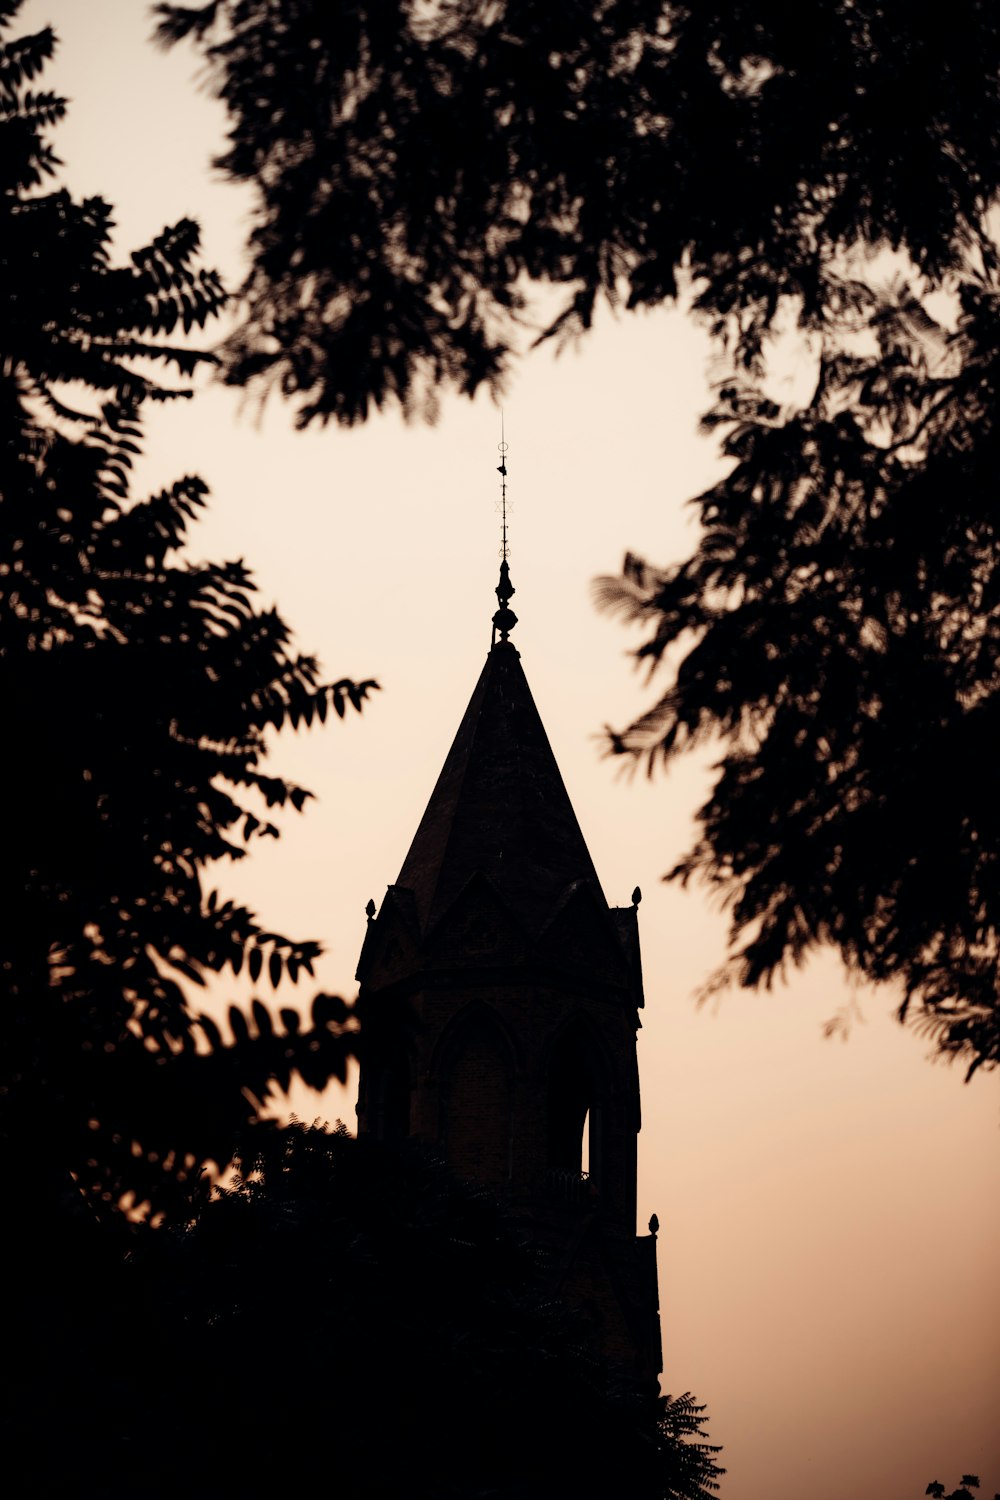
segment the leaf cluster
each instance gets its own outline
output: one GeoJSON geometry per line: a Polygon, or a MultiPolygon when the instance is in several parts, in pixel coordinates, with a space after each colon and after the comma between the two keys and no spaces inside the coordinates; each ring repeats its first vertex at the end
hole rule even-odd
{"type": "Polygon", "coordinates": [[[309,792],[263,771],[269,731],[361,707],[374,682],[325,681],[314,658],[296,653],[281,615],[255,605],[253,580],[242,562],[194,563],[183,549],[208,492],[191,476],[146,499],[132,497],[131,470],[141,447],[141,402],[173,395],[147,373],[159,362],[188,374],[205,354],[162,343],[164,330],[198,324],[218,309],[219,278],[198,266],[196,226],[170,228],[122,269],[109,261],[110,210],[95,200],[77,205],[66,192],[37,196],[33,173],[52,166],[39,132],[59,111],[26,90],[53,46],[47,32],[3,47],[7,118],[0,123],[0,160],[12,167],[0,204],[0,252],[9,291],[0,370],[0,669],[7,720],[5,768],[12,809],[0,875],[5,918],[0,955],[6,997],[0,1029],[0,1125],[5,1173],[19,1182],[24,1215],[52,1213],[72,1185],[93,1203],[162,1210],[181,1200],[204,1160],[228,1161],[234,1132],[293,1071],[317,1086],[344,1073],[354,1026],[342,1001],[319,994],[307,1016],[285,1008],[278,1026],[259,1000],[247,1016],[232,1008],[228,1037],[191,1007],[191,987],[246,966],[255,983],[266,969],[271,988],[312,974],[319,946],[267,931],[250,911],[216,896],[205,877],[213,861],[242,858],[253,838],[278,836],[268,809],[303,806],[309,792]],[[74,410],[63,397],[69,381],[96,404],[91,413],[74,410]]]}
{"type": "MultiPolygon", "coordinates": [[[[5,381],[13,379],[21,397],[39,397],[47,414],[74,420],[98,414],[67,409],[59,387],[81,386],[88,394],[125,401],[190,395],[188,387],[164,388],[147,370],[165,367],[186,378],[200,365],[215,363],[207,351],[162,343],[161,335],[200,328],[222,308],[227,298],[218,273],[198,264],[199,230],[191,220],[182,220],[132,255],[130,266],[111,263],[112,208],[98,197],[76,203],[64,188],[40,192],[60,165],[42,129],[63,119],[67,101],[51,92],[39,93],[28,87],[55,51],[55,35],[48,27],[38,34],[0,43],[0,276],[8,289],[1,349],[5,381]]],[[[9,4],[0,26],[9,26],[20,5],[9,4]]]]}
{"type": "MultiPolygon", "coordinates": [[[[971,1491],[980,1489],[980,1482],[978,1476],[964,1473],[957,1487],[946,1495],[946,1486],[939,1481],[933,1481],[927,1486],[925,1494],[934,1497],[938,1500],[976,1500],[971,1491]]],[[[993,1500],[1000,1500],[996,1495],[993,1500]]]]}
{"type": "Polygon", "coordinates": [[[520,335],[527,287],[558,288],[562,309],[541,334],[567,336],[590,326],[598,300],[645,308],[675,297],[682,274],[693,285],[700,310],[752,362],[780,307],[793,303],[805,327],[823,318],[825,267],[853,249],[902,247],[921,271],[937,278],[983,244],[983,216],[996,195],[1000,157],[1000,27],[987,0],[958,0],[957,10],[895,0],[820,0],[806,10],[751,1],[722,5],[630,0],[552,7],[512,0],[331,6],[323,0],[212,0],[206,4],[158,4],[158,39],[167,46],[189,37],[205,52],[212,87],[229,110],[229,142],[217,163],[231,179],[254,184],[258,197],[240,327],[227,346],[226,378],[236,384],[278,389],[298,408],[298,420],[356,422],[391,399],[418,410],[442,383],[468,393],[498,384],[520,335]]]}
{"type": "Polygon", "coordinates": [[[995,789],[995,749],[1000,731],[1000,545],[994,489],[1000,450],[1000,289],[990,277],[968,278],[953,331],[938,326],[905,288],[869,295],[868,325],[879,337],[868,352],[828,344],[813,399],[805,408],[783,412],[750,382],[727,384],[709,420],[722,431],[731,471],[696,501],[703,530],[692,557],[664,571],[628,559],[623,578],[602,581],[599,599],[644,627],[637,660],[669,676],[669,685],[647,713],[610,741],[613,750],[644,761],[650,771],[689,746],[708,741],[724,746],[716,786],[700,813],[701,837],[672,874],[704,877],[730,901],[734,977],[747,986],[765,981],[824,941],[838,946],[848,965],[869,980],[902,980],[901,1011],[971,1072],[1000,1060],[1000,808],[995,789]]]}

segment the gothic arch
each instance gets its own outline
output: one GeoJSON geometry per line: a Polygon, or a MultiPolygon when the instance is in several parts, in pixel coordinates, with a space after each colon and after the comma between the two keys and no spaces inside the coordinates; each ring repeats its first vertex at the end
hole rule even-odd
{"type": "Polygon", "coordinates": [[[439,1041],[432,1065],[440,1080],[441,1138],[449,1164],[458,1176],[498,1185],[510,1179],[513,1143],[513,1114],[516,1055],[512,1037],[495,1012],[480,1002],[472,1002],[451,1021],[439,1041]]]}
{"type": "Polygon", "coordinates": [[[589,1130],[588,1176],[596,1190],[601,1188],[613,1075],[606,1047],[597,1029],[585,1013],[578,1011],[561,1026],[549,1043],[545,1071],[547,1156],[548,1172],[568,1182],[582,1177],[582,1159],[585,1125],[589,1130]]]}

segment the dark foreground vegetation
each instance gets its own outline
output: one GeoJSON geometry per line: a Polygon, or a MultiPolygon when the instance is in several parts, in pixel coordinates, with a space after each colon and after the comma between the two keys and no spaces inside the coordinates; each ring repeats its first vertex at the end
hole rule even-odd
{"type": "MultiPolygon", "coordinates": [[[[276,388],[309,421],[357,422],[388,401],[431,414],[437,390],[500,384],[531,283],[563,287],[566,306],[541,337],[585,335],[601,301],[637,310],[685,296],[710,325],[729,366],[710,415],[733,466],[699,502],[703,531],[692,557],[666,568],[631,559],[601,598],[648,627],[639,654],[663,683],[649,714],[609,738],[610,749],[652,769],[714,735],[724,750],[696,846],[674,873],[706,878],[731,900],[735,978],[757,985],[828,941],[864,976],[901,985],[901,1009],[971,1072],[1000,1059],[1000,804],[996,797],[1000,552],[995,506],[1000,368],[995,212],[1000,158],[1000,27],[985,0],[941,8],[861,0],[792,7],[451,5],[337,6],[322,0],[216,0],[207,6],[159,6],[162,39],[204,47],[233,126],[222,167],[260,190],[240,324],[219,357],[232,384],[276,388]],[[781,406],[770,383],[771,337],[792,327],[816,378],[805,400],[781,406]]],[[[498,1206],[419,1156],[255,1122],[271,1086],[341,1077],[359,1041],[349,1007],[337,997],[231,1011],[225,1034],[190,1002],[206,976],[247,973],[275,989],[308,980],[318,945],[276,932],[213,889],[214,862],[239,857],[309,795],[263,767],[267,733],[361,708],[373,682],[325,678],[276,611],[260,610],[241,562],[192,563],[183,546],[207,492],[197,477],[172,476],[149,498],[130,491],[145,402],[185,398],[194,372],[217,357],[190,343],[227,299],[186,221],[112,265],[109,205],[55,189],[49,131],[66,105],[38,83],[54,37],[15,35],[16,0],[0,0],[0,264],[7,306],[0,347],[0,648],[10,815],[1,870],[0,1162],[6,1207],[9,1462],[39,1488],[102,1495],[264,1493],[322,1481],[355,1496],[706,1495],[719,1472],[690,1397],[654,1406],[597,1366],[571,1313],[547,1297],[545,1269],[498,1206]],[[204,1174],[238,1165],[213,1197],[204,1174]]]]}
{"type": "Polygon", "coordinates": [[[153,1215],[183,1204],[204,1161],[228,1162],[235,1132],[256,1114],[269,1087],[296,1072],[318,1088],[343,1073],[353,1041],[346,1006],[334,997],[316,996],[307,1017],[288,1007],[275,1020],[259,1001],[247,1015],[231,1010],[228,1039],[189,999],[209,974],[267,974],[271,988],[309,976],[319,947],[275,932],[212,889],[210,870],[279,831],[272,820],[285,805],[300,810],[310,793],[263,769],[266,732],[359,707],[374,683],[326,682],[314,660],[295,651],[281,615],[255,605],[252,579],[242,562],[193,563],[183,546],[208,492],[198,477],[179,477],[151,497],[132,495],[129,474],[142,445],[142,405],[189,396],[191,374],[214,358],[182,338],[215,316],[226,298],[218,277],[199,262],[197,225],[174,224],[120,267],[110,264],[111,207],[48,187],[56,162],[44,130],[63,116],[65,103],[35,84],[55,39],[48,32],[5,40],[0,65],[0,270],[7,295],[0,380],[0,570],[0,663],[6,719],[5,768],[13,808],[0,869],[3,907],[0,1120],[5,1185],[20,1213],[39,1220],[60,1212],[71,1183],[97,1213],[126,1205],[153,1215]]]}
{"type": "Polygon", "coordinates": [[[273,1013],[261,1000],[229,1010],[226,1034],[190,1000],[209,975],[242,974],[275,990],[309,978],[319,945],[277,934],[213,889],[211,869],[277,832],[280,809],[302,810],[309,793],[263,768],[267,731],[360,709],[374,682],[325,681],[315,660],[296,652],[281,615],[258,607],[243,563],[192,563],[184,541],[207,495],[200,479],[182,476],[150,498],[131,493],[145,403],[187,397],[192,373],[215,357],[189,344],[226,300],[218,277],[199,263],[197,226],[183,221],[115,267],[109,258],[110,206],[50,187],[56,161],[45,135],[66,105],[35,82],[54,46],[52,32],[13,37],[10,3],[0,5],[0,267],[8,299],[0,373],[0,670],[7,717],[6,769],[14,806],[2,862],[0,1156],[5,1208],[5,1463],[34,1491],[94,1496],[264,1494],[324,1486],[348,1497],[549,1496],[567,1483],[579,1494],[703,1497],[716,1487],[717,1467],[693,1399],[656,1400],[620,1382],[596,1360],[582,1324],[549,1294],[550,1272],[495,1203],[414,1151],[392,1154],[343,1135],[259,1123],[262,1101],[294,1075],[317,1088],[343,1074],[359,1038],[349,1006],[327,994],[273,1013]]]}
{"type": "Polygon", "coordinates": [[[110,1497],[330,1491],[350,1498],[411,1495],[417,1500],[491,1495],[536,1500],[562,1493],[698,1500],[717,1490],[716,1452],[701,1435],[701,1409],[688,1397],[654,1400],[619,1381],[593,1356],[586,1325],[547,1291],[546,1266],[486,1192],[456,1184],[437,1162],[412,1149],[393,1152],[373,1143],[295,1126],[253,1128],[229,1186],[216,1196],[196,1195],[188,1224],[119,1232],[117,1248],[84,1220],[67,1226],[58,1253],[18,1302],[14,1320],[23,1354],[12,1406],[14,1440],[41,1489],[110,1497]]]}

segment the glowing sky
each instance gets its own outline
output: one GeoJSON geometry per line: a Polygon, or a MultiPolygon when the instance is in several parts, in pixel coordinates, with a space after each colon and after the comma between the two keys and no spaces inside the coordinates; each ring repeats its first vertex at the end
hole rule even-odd
{"type": "MultiPolygon", "coordinates": [[[[590,605],[590,579],[616,569],[627,547],[662,563],[684,555],[694,522],[682,504],[718,471],[715,444],[695,431],[707,399],[705,339],[680,313],[603,320],[578,354],[533,354],[506,395],[517,645],[609,900],[623,905],[638,882],[647,1002],[641,1038],[640,1226],[658,1212],[666,1390],[691,1390],[709,1405],[712,1438],[725,1444],[725,1500],[910,1500],[935,1476],[952,1484],[968,1469],[1000,1489],[1000,1168],[996,1074],[964,1087],[959,1073],[926,1062],[926,1045],[888,1020],[892,997],[851,991],[830,954],[769,995],[730,994],[700,1009],[692,997],[724,954],[725,920],[700,890],[681,892],[658,879],[686,846],[711,757],[681,763],[665,780],[623,779],[599,753],[602,723],[623,723],[650,700],[625,658],[629,634],[590,605]],[[861,1009],[847,1044],[822,1040],[822,1024],[847,1004],[861,1009]]],[[[258,426],[233,394],[212,387],[191,404],[153,413],[140,483],[150,489],[194,471],[212,486],[212,509],[191,540],[195,555],[246,558],[267,602],[278,602],[303,648],[318,653],[331,675],[377,676],[384,689],[361,718],[278,741],[274,766],[316,790],[320,801],[218,882],[279,930],[325,942],[321,984],[350,996],[367,903],[394,880],[487,651],[497,565],[497,411],[488,400],[445,399],[437,427],[407,427],[392,413],[357,431],[292,432],[290,413],[273,405],[258,426]]],[[[28,0],[24,30],[52,21],[63,39],[58,62],[42,79],[75,101],[55,140],[75,195],[101,194],[115,205],[122,254],[186,213],[203,223],[208,258],[235,284],[251,200],[212,178],[207,159],[222,143],[223,115],[194,85],[194,56],[153,50],[145,0],[28,0]]],[[[353,1119],[351,1100],[301,1094],[291,1104],[303,1114],[353,1119]]]]}

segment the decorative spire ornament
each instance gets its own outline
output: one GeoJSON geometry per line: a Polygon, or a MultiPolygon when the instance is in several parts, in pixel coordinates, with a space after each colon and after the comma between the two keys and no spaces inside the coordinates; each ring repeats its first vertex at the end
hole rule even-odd
{"type": "Polygon", "coordinates": [[[517,623],[517,615],[509,608],[509,602],[515,591],[509,575],[509,553],[507,519],[508,505],[506,489],[507,470],[506,461],[508,445],[504,439],[503,415],[501,411],[501,441],[498,447],[501,457],[497,470],[501,476],[501,498],[498,508],[501,512],[502,530],[500,573],[499,581],[495,591],[499,606],[493,617],[493,645],[497,645],[497,631],[502,643],[507,643],[510,632],[517,623]]]}

